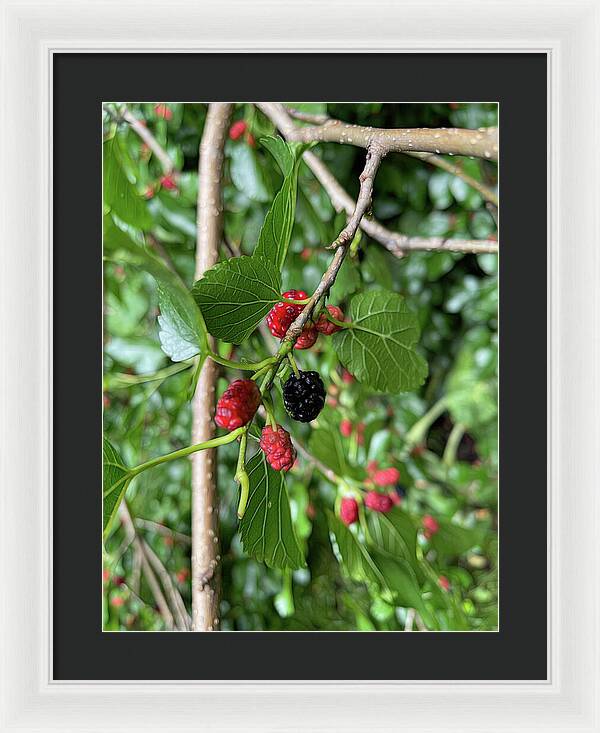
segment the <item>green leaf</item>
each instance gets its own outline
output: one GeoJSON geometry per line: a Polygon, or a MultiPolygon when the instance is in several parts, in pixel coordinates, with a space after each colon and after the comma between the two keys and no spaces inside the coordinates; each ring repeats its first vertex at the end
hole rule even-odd
{"type": "MultiPolygon", "coordinates": [[[[328,511],[328,520],[335,554],[348,574],[353,580],[366,583],[382,592],[385,600],[394,602],[405,607],[413,607],[423,612],[424,607],[419,586],[414,572],[407,561],[402,558],[394,558],[376,549],[369,550],[360,540],[358,536],[348,528],[332,513],[328,511]]],[[[430,615],[425,610],[424,619],[430,615]]],[[[429,625],[429,617],[426,621],[429,625]]]]}
{"type": "Polygon", "coordinates": [[[371,538],[381,550],[393,556],[406,558],[412,566],[416,566],[417,530],[411,516],[406,512],[396,507],[387,513],[367,512],[367,521],[371,538]]]}
{"type": "Polygon", "coordinates": [[[426,362],[414,349],[419,336],[418,317],[407,306],[402,296],[391,291],[374,290],[356,295],[352,298],[349,317],[354,326],[342,330],[334,335],[334,342],[340,361],[356,378],[377,390],[391,393],[414,390],[424,382],[428,370],[426,362]]]}
{"type": "Polygon", "coordinates": [[[229,153],[231,161],[230,164],[230,173],[233,184],[240,191],[254,201],[261,202],[267,202],[270,196],[263,170],[260,166],[254,149],[248,145],[244,144],[236,144],[231,146],[229,153]]]}
{"type": "Polygon", "coordinates": [[[292,172],[295,160],[293,148],[279,136],[268,136],[260,138],[260,144],[268,150],[277,163],[284,177],[288,175],[292,172]]]}
{"type": "Polygon", "coordinates": [[[206,272],[203,278],[195,283],[192,290],[193,295],[202,313],[209,332],[216,337],[230,343],[240,344],[251,334],[275,303],[281,301],[281,285],[280,274],[273,264],[256,257],[244,256],[221,262],[206,272]]]}
{"type": "Polygon", "coordinates": [[[132,477],[129,471],[124,465],[123,459],[107,438],[104,438],[103,445],[103,532],[105,537],[110,524],[116,513],[119,505],[124,496],[132,477]]]}
{"type": "Polygon", "coordinates": [[[189,291],[176,273],[167,268],[158,258],[131,240],[127,234],[116,228],[113,222],[105,219],[104,242],[106,250],[114,250],[114,259],[131,264],[149,273],[156,281],[158,290],[160,314],[158,318],[160,343],[164,353],[176,362],[186,360],[198,354],[206,354],[208,349],[206,327],[200,311],[189,291]]]}
{"type": "Polygon", "coordinates": [[[497,390],[497,345],[490,337],[488,328],[473,328],[465,336],[464,342],[447,377],[446,383],[447,401],[448,407],[454,421],[459,422],[471,429],[496,420],[498,399],[497,390]]]}
{"type": "Polygon", "coordinates": [[[467,528],[457,525],[446,519],[438,519],[439,527],[438,531],[431,536],[430,543],[439,555],[452,557],[461,555],[480,543],[481,539],[481,532],[475,528],[467,528]]]}
{"type": "Polygon", "coordinates": [[[330,424],[324,427],[319,427],[311,431],[309,442],[309,449],[312,455],[334,471],[340,477],[354,478],[361,481],[365,476],[365,471],[349,464],[346,458],[347,451],[345,449],[341,439],[338,427],[330,424]]]}
{"type": "Polygon", "coordinates": [[[275,472],[267,463],[263,453],[259,452],[247,463],[246,468],[250,480],[249,498],[245,513],[240,523],[240,534],[244,550],[251,556],[260,562],[265,562],[269,567],[297,569],[306,565],[293,526],[283,472],[275,472]]]}
{"type": "Polygon", "coordinates": [[[339,302],[356,291],[361,286],[361,280],[358,268],[354,262],[348,257],[346,257],[339,271],[335,281],[329,293],[330,301],[334,303],[339,302]]]}
{"type": "MultiPolygon", "coordinates": [[[[287,254],[294,222],[297,192],[298,165],[302,154],[310,145],[290,144],[282,142],[276,142],[266,143],[278,163],[286,172],[282,186],[275,198],[265,218],[253,255],[275,264],[278,269],[282,268],[287,254]],[[284,152],[283,145],[285,145],[287,152],[284,152]]],[[[261,143],[265,146],[266,138],[261,138],[261,143]]]]}
{"type": "Polygon", "coordinates": [[[152,223],[145,200],[138,194],[133,184],[129,181],[122,164],[122,153],[118,137],[114,136],[103,143],[103,180],[104,202],[125,222],[133,226],[143,229],[149,228],[152,223]]]}

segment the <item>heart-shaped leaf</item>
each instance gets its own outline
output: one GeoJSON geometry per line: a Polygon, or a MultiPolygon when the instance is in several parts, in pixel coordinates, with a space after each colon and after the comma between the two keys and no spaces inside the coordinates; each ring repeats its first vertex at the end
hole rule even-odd
{"type": "Polygon", "coordinates": [[[204,277],[195,283],[192,290],[193,295],[201,311],[208,330],[214,336],[224,341],[238,344],[243,342],[255,329],[275,303],[281,301],[281,283],[279,270],[272,264],[256,257],[241,256],[219,263],[205,273],[204,277]]]}
{"type": "Polygon", "coordinates": [[[306,565],[293,527],[288,497],[283,473],[275,471],[267,464],[264,454],[260,451],[248,463],[246,467],[250,483],[248,503],[243,517],[240,523],[240,534],[244,550],[260,562],[265,562],[269,567],[297,569],[306,565]]]}
{"type": "Polygon", "coordinates": [[[400,294],[382,290],[373,290],[355,295],[351,301],[349,319],[352,323],[351,327],[343,329],[334,335],[335,345],[340,361],[357,379],[380,391],[393,393],[417,389],[423,382],[428,372],[426,361],[413,349],[419,338],[418,316],[410,310],[400,294]]]}

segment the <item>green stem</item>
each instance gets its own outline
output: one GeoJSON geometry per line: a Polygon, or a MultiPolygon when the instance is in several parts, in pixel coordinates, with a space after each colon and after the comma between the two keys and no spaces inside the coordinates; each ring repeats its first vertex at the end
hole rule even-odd
{"type": "Polygon", "coordinates": [[[240,486],[240,497],[237,512],[238,519],[242,519],[246,509],[249,493],[249,477],[245,468],[245,461],[247,442],[247,427],[244,427],[241,435],[238,458],[235,476],[235,480],[239,482],[240,486]]]}
{"type": "Polygon", "coordinates": [[[208,355],[215,362],[227,367],[234,369],[253,371],[257,371],[275,362],[275,357],[269,357],[260,362],[253,363],[239,362],[227,359],[211,351],[208,355]]]}
{"type": "Polygon", "coordinates": [[[351,322],[341,321],[333,317],[329,312],[330,311],[325,310],[326,315],[328,320],[334,324],[341,328],[350,329],[354,328],[354,324],[351,322]]]}
{"type": "Polygon", "coordinates": [[[411,428],[406,435],[405,441],[406,447],[410,449],[414,445],[423,441],[429,429],[433,423],[446,409],[446,400],[444,396],[434,404],[411,428]]]}
{"type": "Polygon", "coordinates": [[[288,351],[287,357],[293,370],[294,374],[298,379],[299,377],[299,371],[296,362],[292,353],[288,351]]]}
{"type": "Polygon", "coordinates": [[[453,427],[446,444],[443,456],[443,461],[446,466],[450,467],[455,463],[457,451],[461,440],[465,432],[466,428],[462,423],[456,423],[453,427]]]}
{"type": "Polygon", "coordinates": [[[284,298],[281,298],[282,302],[290,304],[299,305],[306,305],[309,301],[311,299],[307,298],[302,300],[296,300],[284,298]]]}
{"type": "Polygon", "coordinates": [[[129,474],[133,476],[163,463],[185,457],[195,452],[206,449],[215,448],[232,442],[245,430],[244,426],[224,435],[198,444],[192,445],[174,452],[152,459],[129,470],[129,474]]]}

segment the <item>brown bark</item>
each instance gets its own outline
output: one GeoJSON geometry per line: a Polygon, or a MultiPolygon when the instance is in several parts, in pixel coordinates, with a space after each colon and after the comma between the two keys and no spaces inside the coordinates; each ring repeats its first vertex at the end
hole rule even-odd
{"type": "MultiPolygon", "coordinates": [[[[218,506],[216,483],[215,450],[203,450],[192,455],[192,545],[191,566],[192,598],[192,631],[210,631],[218,629],[220,580],[219,573],[218,506]]],[[[197,222],[196,279],[216,263],[222,228],[222,187],[223,151],[232,105],[223,103],[214,103],[209,106],[200,146],[197,222]]],[[[192,406],[192,443],[201,443],[214,436],[214,412],[217,365],[208,358],[202,368],[192,406]]]]}

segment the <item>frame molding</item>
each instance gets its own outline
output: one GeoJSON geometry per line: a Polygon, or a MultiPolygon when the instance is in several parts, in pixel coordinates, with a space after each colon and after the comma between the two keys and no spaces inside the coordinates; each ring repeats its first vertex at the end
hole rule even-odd
{"type": "Polygon", "coordinates": [[[544,727],[564,731],[600,731],[599,617],[600,583],[596,539],[600,534],[597,492],[600,398],[599,240],[598,231],[600,117],[597,86],[600,69],[600,5],[594,0],[409,0],[402,4],[379,0],[364,4],[355,0],[331,0],[327,3],[229,0],[225,13],[217,0],[141,1],[1,0],[1,58],[0,153],[3,196],[0,281],[0,331],[5,348],[0,363],[0,565],[3,588],[0,609],[0,731],[76,730],[121,732],[142,728],[148,733],[202,728],[212,731],[345,731],[430,730],[533,731],[544,727]],[[547,52],[549,59],[549,277],[548,281],[549,485],[549,677],[542,682],[301,682],[54,682],[51,677],[51,636],[52,310],[51,72],[53,51],[111,51],[162,52],[208,51],[387,52],[547,52]],[[16,546],[23,555],[19,568],[12,560],[16,546]]]}

